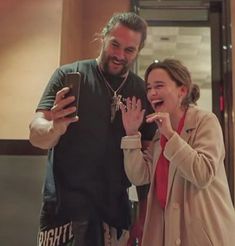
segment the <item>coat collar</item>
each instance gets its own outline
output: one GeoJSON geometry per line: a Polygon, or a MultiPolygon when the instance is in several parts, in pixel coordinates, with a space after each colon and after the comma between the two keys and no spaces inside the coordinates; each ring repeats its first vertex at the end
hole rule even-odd
{"type": "MultiPolygon", "coordinates": [[[[187,111],[186,114],[184,126],[182,130],[180,135],[182,139],[183,139],[188,143],[189,143],[192,131],[196,128],[196,126],[197,120],[196,120],[198,109],[194,106],[190,106],[187,111]]],[[[168,184],[167,199],[167,203],[168,201],[169,195],[171,190],[175,174],[176,174],[176,167],[175,165],[171,165],[169,169],[168,184]]]]}
{"type": "MultiPolygon", "coordinates": [[[[193,106],[189,106],[189,107],[186,113],[184,126],[182,130],[180,135],[182,139],[183,139],[188,143],[190,140],[191,135],[192,131],[196,128],[197,119],[196,121],[197,115],[197,114],[199,111],[197,107],[193,106]]],[[[175,165],[171,165],[169,169],[168,184],[167,200],[170,193],[170,191],[172,187],[173,181],[176,171],[176,167],[175,165]]],[[[160,134],[158,130],[157,130],[155,135],[153,138],[153,146],[160,145],[160,134]]],[[[158,160],[161,152],[161,147],[159,146],[160,147],[153,150],[154,156],[153,160],[155,160],[155,162],[158,160]]],[[[154,174],[155,174],[156,168],[156,165],[155,164],[154,170],[154,174]]],[[[153,183],[154,181],[154,176],[153,174],[152,181],[153,183]]]]}
{"type": "Polygon", "coordinates": [[[184,126],[181,132],[180,136],[187,142],[188,142],[191,135],[192,129],[193,131],[196,127],[196,117],[198,110],[195,106],[189,106],[189,107],[186,113],[185,121],[184,126]]]}

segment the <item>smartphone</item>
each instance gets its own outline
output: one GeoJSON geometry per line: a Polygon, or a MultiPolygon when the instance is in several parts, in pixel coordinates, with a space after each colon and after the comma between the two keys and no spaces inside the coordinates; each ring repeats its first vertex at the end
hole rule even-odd
{"type": "Polygon", "coordinates": [[[67,116],[68,117],[74,117],[78,115],[79,98],[80,90],[80,86],[82,78],[82,77],[81,73],[77,72],[73,72],[75,73],[69,73],[65,75],[65,87],[69,87],[70,89],[68,93],[67,92],[66,97],[70,96],[74,96],[75,98],[75,100],[70,104],[66,106],[66,108],[69,107],[74,106],[78,109],[76,111],[67,116]]]}

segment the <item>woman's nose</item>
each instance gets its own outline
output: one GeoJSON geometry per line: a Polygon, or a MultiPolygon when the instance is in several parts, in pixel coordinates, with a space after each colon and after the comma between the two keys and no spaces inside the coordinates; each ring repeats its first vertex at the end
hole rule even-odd
{"type": "Polygon", "coordinates": [[[152,88],[148,90],[148,94],[151,96],[158,94],[157,93],[157,91],[153,88],[152,88]]]}

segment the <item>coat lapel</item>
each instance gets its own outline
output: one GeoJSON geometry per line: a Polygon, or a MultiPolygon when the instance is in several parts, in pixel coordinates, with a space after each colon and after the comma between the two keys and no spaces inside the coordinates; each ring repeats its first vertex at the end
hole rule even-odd
{"type": "Polygon", "coordinates": [[[158,160],[162,149],[161,148],[160,143],[159,139],[160,141],[160,135],[158,131],[157,131],[155,136],[154,137],[152,141],[153,141],[153,164],[152,173],[153,173],[151,182],[153,182],[154,184],[156,168],[157,160],[158,160]]]}
{"type": "MultiPolygon", "coordinates": [[[[188,143],[190,143],[190,140],[192,133],[196,126],[195,116],[194,111],[195,111],[194,107],[189,107],[187,111],[185,121],[184,126],[181,132],[180,137],[186,141],[188,143]]],[[[171,165],[171,163],[169,163],[170,167],[169,165],[168,183],[167,194],[167,198],[166,203],[168,203],[169,194],[170,194],[175,175],[177,170],[175,165],[171,165]]]]}

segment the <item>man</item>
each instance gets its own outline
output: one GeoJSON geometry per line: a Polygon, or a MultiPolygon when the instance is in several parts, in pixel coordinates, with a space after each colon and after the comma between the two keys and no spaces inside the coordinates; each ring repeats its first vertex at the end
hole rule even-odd
{"type": "MultiPolygon", "coordinates": [[[[104,28],[101,35],[102,46],[99,57],[93,60],[84,60],[61,66],[53,74],[45,90],[37,108],[36,113],[30,125],[30,141],[34,146],[44,149],[49,149],[46,181],[45,179],[43,205],[41,213],[39,240],[39,245],[71,245],[72,240],[76,246],[104,246],[104,229],[112,234],[106,238],[106,245],[121,238],[122,231],[128,229],[130,222],[130,216],[127,189],[130,185],[125,173],[123,163],[123,156],[120,146],[121,137],[125,134],[122,124],[121,115],[119,108],[120,103],[125,103],[126,98],[134,96],[141,99],[143,107],[147,109],[147,102],[145,92],[145,86],[143,80],[133,73],[130,69],[139,52],[143,48],[146,37],[146,22],[135,13],[120,13],[113,16],[104,28]],[[65,74],[79,71],[83,78],[80,88],[80,94],[77,117],[68,117],[71,113],[76,111],[76,107],[66,107],[73,101],[74,97],[65,97],[69,90],[65,85],[65,74]]],[[[143,123],[141,130],[143,140],[151,140],[155,128],[143,123]]]]}

